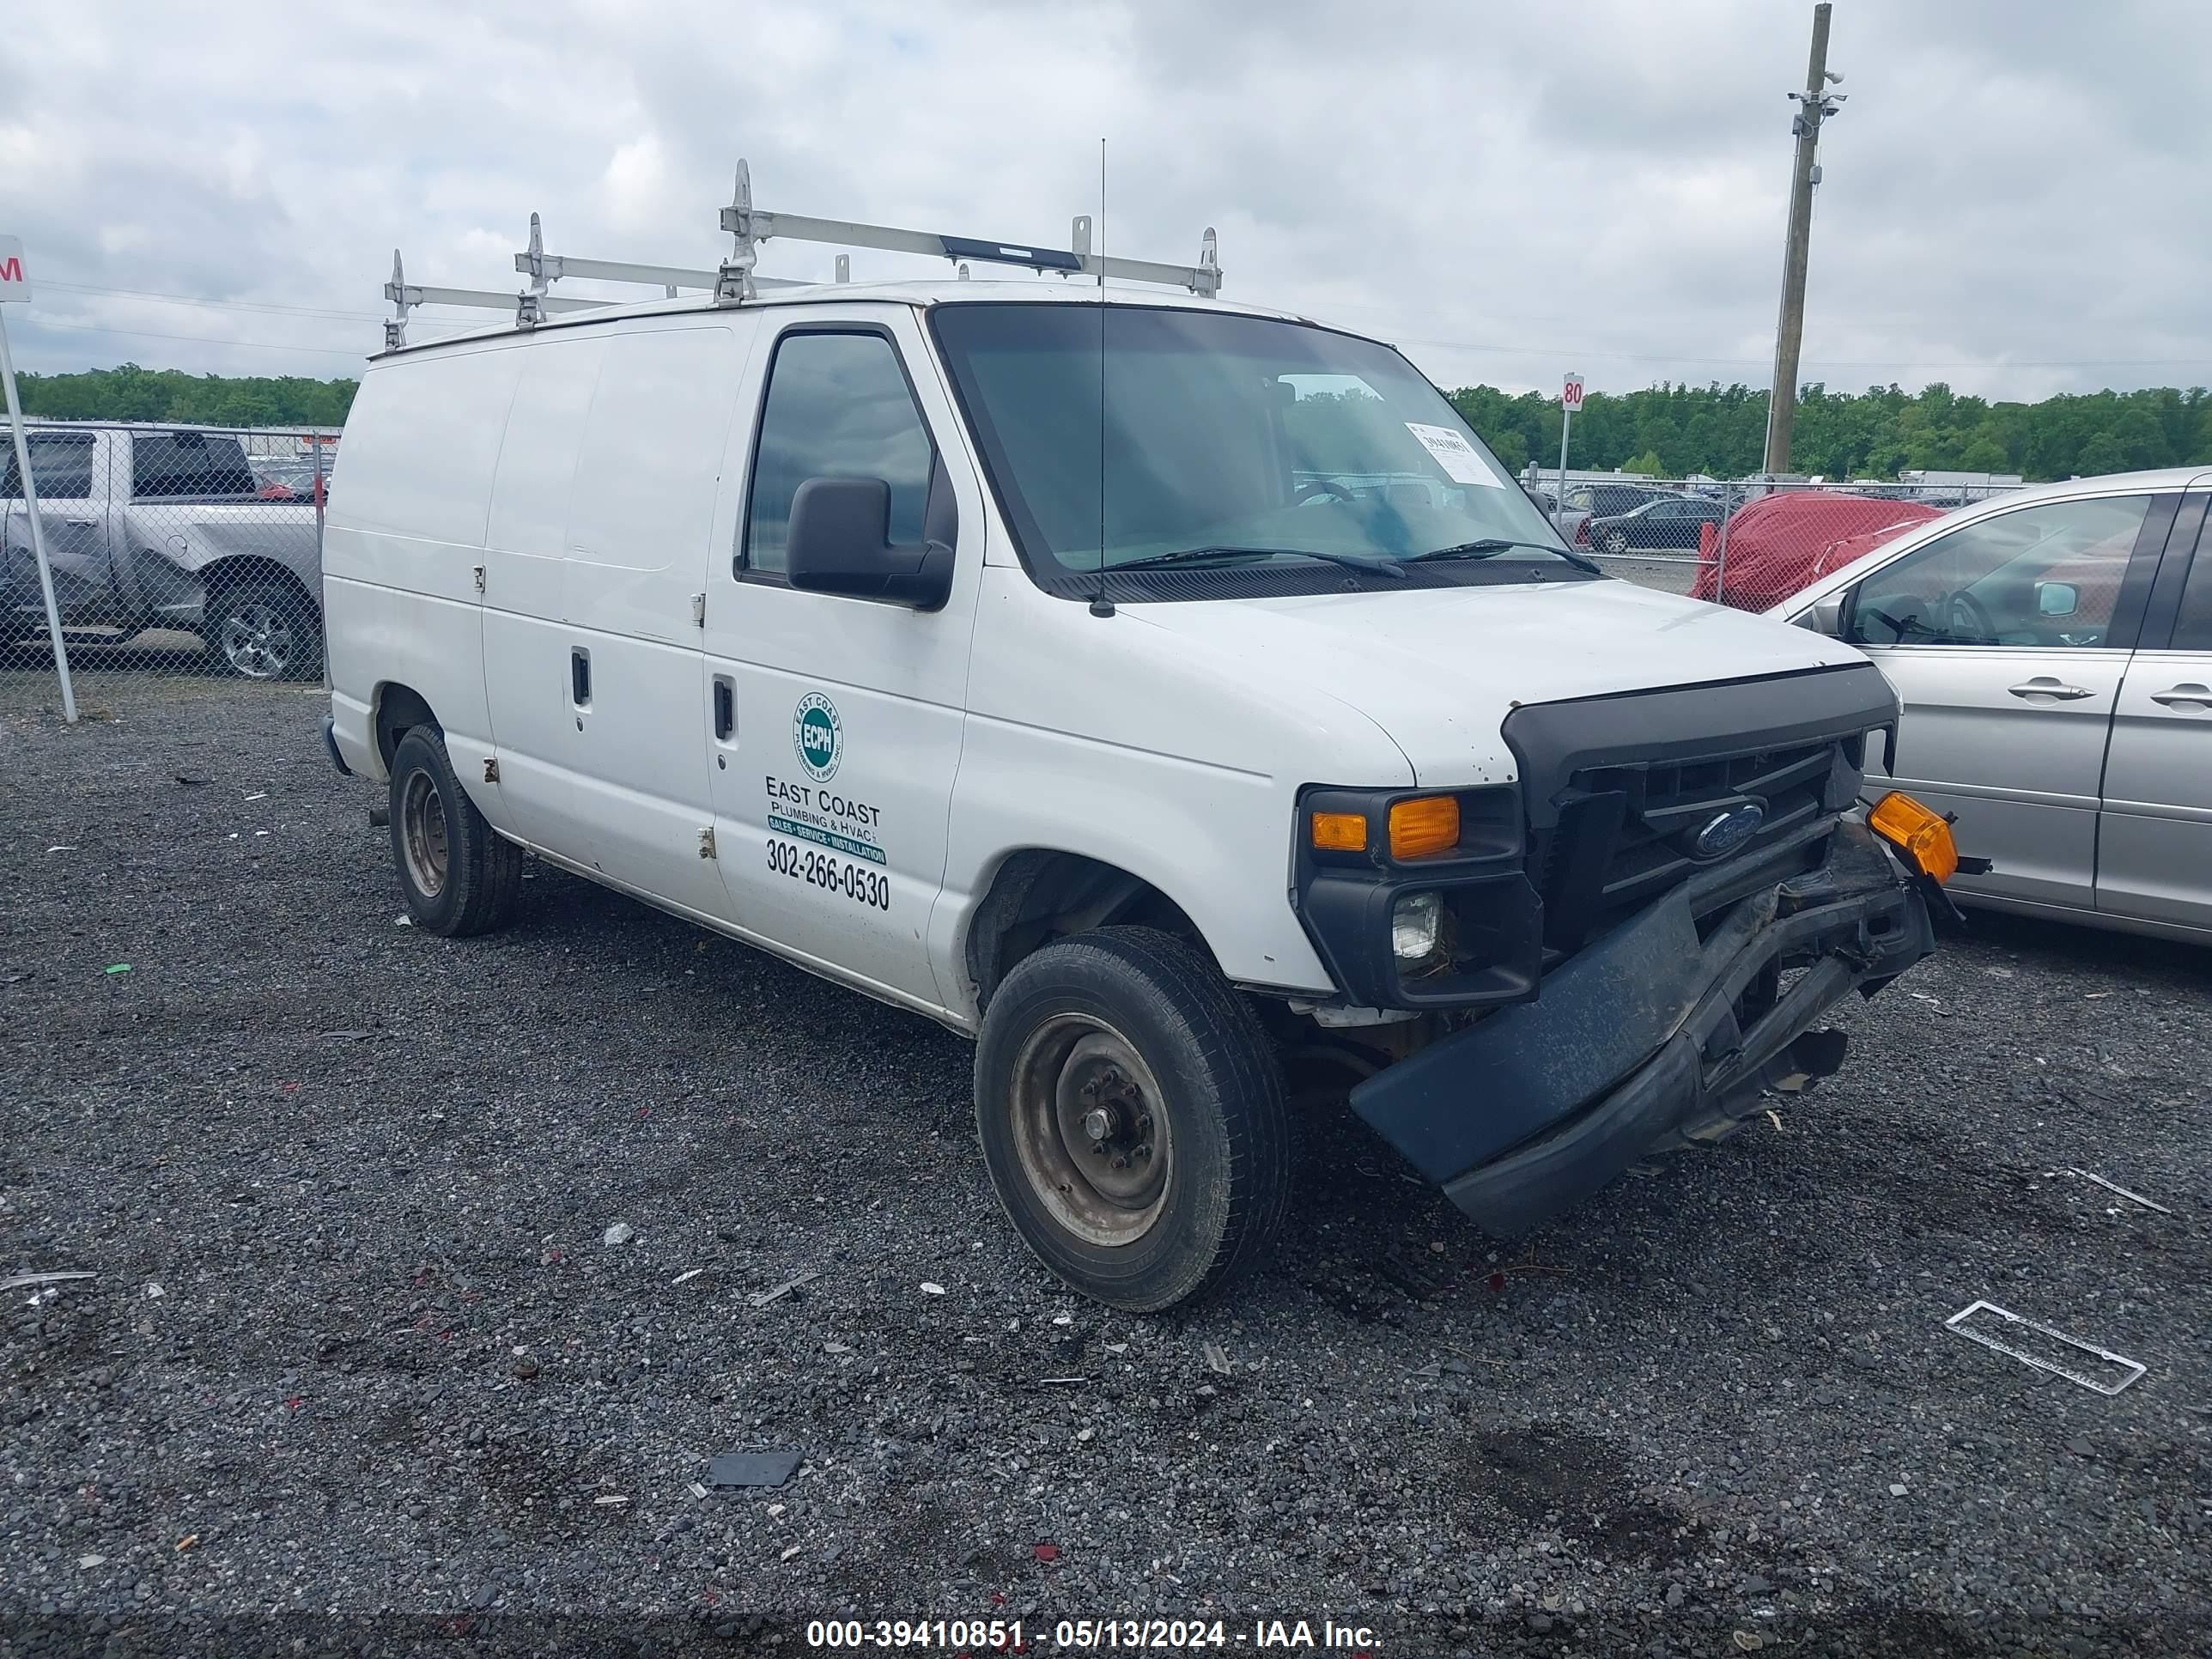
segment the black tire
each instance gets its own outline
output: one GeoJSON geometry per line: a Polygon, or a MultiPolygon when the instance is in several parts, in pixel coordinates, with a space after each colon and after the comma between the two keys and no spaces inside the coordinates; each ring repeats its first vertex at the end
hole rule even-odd
{"type": "Polygon", "coordinates": [[[1281,1229],[1291,1184],[1291,1130],[1279,1066],[1259,1022],[1199,947],[1158,930],[1116,927],[1047,944],[1017,964],[989,1000],[975,1058],[976,1117],[982,1152],[1000,1202],[1022,1237],[1046,1265],[1082,1293],[1116,1309],[1150,1313],[1220,1289],[1266,1258],[1281,1229]],[[1085,1106],[1112,1111],[1113,1134],[1087,1146],[1087,1128],[1085,1106]],[[1115,1193],[1143,1180],[1158,1188],[1115,1193]]]}
{"type": "Polygon", "coordinates": [[[518,894],[522,874],[523,850],[497,835],[465,793],[453,769],[441,732],[433,726],[415,726],[404,733],[396,748],[391,769],[389,826],[396,867],[406,906],[415,926],[442,937],[482,934],[501,926],[518,894]]]}
{"type": "Polygon", "coordinates": [[[321,677],[324,644],[318,605],[301,590],[277,580],[252,580],[217,586],[207,599],[201,630],[208,657],[219,672],[236,678],[256,680],[305,680],[321,677]]]}

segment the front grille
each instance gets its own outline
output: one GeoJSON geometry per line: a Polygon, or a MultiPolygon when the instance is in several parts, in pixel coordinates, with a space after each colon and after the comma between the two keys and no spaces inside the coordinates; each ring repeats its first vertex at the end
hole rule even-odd
{"type": "Polygon", "coordinates": [[[1755,855],[1823,813],[1838,765],[1857,776],[1863,740],[1854,735],[1731,754],[1594,766],[1574,771],[1560,796],[1557,826],[1533,836],[1527,868],[1545,903],[1545,944],[1548,951],[1567,953],[1648,905],[1698,871],[1755,855]],[[1715,817],[1747,802],[1758,802],[1765,815],[1757,833],[1723,859],[1701,858],[1689,850],[1691,840],[1715,817]]]}

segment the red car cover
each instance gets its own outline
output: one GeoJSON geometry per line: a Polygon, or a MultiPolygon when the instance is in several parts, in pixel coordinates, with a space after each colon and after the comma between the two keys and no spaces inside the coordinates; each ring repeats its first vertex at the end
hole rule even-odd
{"type": "Polygon", "coordinates": [[[1692,592],[1694,597],[1751,611],[1764,611],[1818,578],[1864,555],[1905,530],[1941,514],[1937,509],[1913,501],[1812,490],[1779,490],[1755,500],[1729,516],[1723,594],[1719,590],[1723,575],[1716,533],[1701,538],[1698,564],[1692,592]]]}

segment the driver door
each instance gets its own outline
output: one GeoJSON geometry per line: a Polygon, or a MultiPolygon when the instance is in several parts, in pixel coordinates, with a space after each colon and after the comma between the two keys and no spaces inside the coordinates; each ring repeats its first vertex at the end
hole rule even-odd
{"type": "Polygon", "coordinates": [[[1915,548],[1857,583],[1845,605],[1843,635],[1873,658],[1898,692],[1903,707],[1892,763],[1896,786],[1957,819],[1954,832],[1962,854],[1994,861],[1990,873],[1957,879],[1960,890],[2051,905],[2094,908],[2098,815],[2106,752],[2116,702],[2175,499],[2135,493],[2035,503],[1981,518],[1915,548]]]}

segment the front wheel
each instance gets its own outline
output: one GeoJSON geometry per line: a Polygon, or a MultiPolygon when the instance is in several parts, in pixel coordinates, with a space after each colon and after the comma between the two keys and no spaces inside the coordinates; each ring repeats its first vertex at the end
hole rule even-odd
{"type": "Polygon", "coordinates": [[[1291,1182],[1290,1128],[1279,1069],[1261,1025],[1198,946],[1152,928],[1109,928],[1048,944],[1018,963],[989,1001],[975,1059],[976,1116],[981,1147],[997,1196],[1018,1231],[1048,1267],[1086,1296],[1115,1307],[1144,1313],[1164,1309],[1227,1284],[1265,1257],[1280,1229],[1291,1182]]]}
{"type": "Polygon", "coordinates": [[[1615,530],[1607,533],[1604,538],[1604,550],[1613,555],[1623,555],[1630,550],[1630,539],[1624,532],[1615,530]]]}

